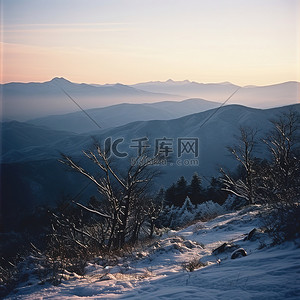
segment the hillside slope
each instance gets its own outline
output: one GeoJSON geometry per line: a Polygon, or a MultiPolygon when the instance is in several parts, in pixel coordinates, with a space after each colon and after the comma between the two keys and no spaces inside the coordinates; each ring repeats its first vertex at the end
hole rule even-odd
{"type": "Polygon", "coordinates": [[[73,273],[66,277],[60,285],[54,287],[48,283],[39,286],[39,280],[32,269],[28,280],[21,284],[6,300],[19,299],[25,300],[34,299],[116,299],[179,299],[299,299],[300,268],[298,263],[300,258],[299,243],[291,242],[274,247],[270,246],[271,240],[264,232],[258,230],[253,238],[245,241],[247,234],[254,228],[258,228],[263,225],[259,215],[262,208],[258,206],[253,206],[238,212],[228,213],[206,222],[198,222],[182,230],[176,231],[170,231],[142,248],[138,247],[130,254],[111,260],[100,257],[88,263],[84,277],[80,277],[73,273]],[[202,261],[202,267],[188,273],[183,266],[191,261],[202,261]],[[248,255],[241,258],[231,259],[232,252],[239,247],[244,248],[248,255]],[[212,251],[226,242],[231,244],[232,248],[222,253],[213,255],[212,251]]]}

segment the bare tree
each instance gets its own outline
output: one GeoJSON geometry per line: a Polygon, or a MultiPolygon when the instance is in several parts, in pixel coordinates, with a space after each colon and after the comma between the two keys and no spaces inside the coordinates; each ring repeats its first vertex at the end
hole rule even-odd
{"type": "MultiPolygon", "coordinates": [[[[103,232],[106,238],[102,238],[101,243],[105,240],[105,245],[109,250],[113,248],[122,248],[131,232],[131,237],[132,241],[137,240],[141,226],[145,221],[143,213],[147,206],[146,198],[147,190],[151,183],[153,178],[159,174],[155,169],[149,167],[157,161],[157,157],[150,158],[144,153],[135,159],[131,159],[131,164],[123,176],[121,171],[112,167],[112,163],[107,156],[106,152],[102,150],[97,143],[94,151],[83,151],[84,155],[96,165],[100,171],[100,175],[96,176],[90,173],[79,165],[70,157],[66,155],[62,155],[61,162],[88,178],[91,182],[95,184],[99,192],[104,198],[105,205],[96,209],[92,207],[76,202],[76,205],[80,207],[84,210],[98,217],[107,224],[107,228],[103,232]]],[[[87,237],[88,232],[80,232],[87,237]]]]}
{"type": "Polygon", "coordinates": [[[299,236],[300,228],[300,145],[300,117],[298,112],[291,110],[280,115],[275,119],[271,121],[272,128],[267,137],[263,142],[267,145],[270,155],[270,159],[262,172],[263,176],[261,193],[264,200],[271,209],[264,219],[266,223],[266,227],[272,238],[274,243],[280,243],[286,240],[290,240],[299,236]]]}
{"type": "Polygon", "coordinates": [[[240,127],[240,136],[237,137],[238,144],[233,147],[227,147],[229,151],[241,165],[245,173],[245,178],[240,178],[236,180],[222,169],[220,170],[223,175],[224,190],[228,192],[232,193],[239,197],[243,198],[248,201],[249,204],[253,204],[255,201],[255,182],[254,184],[256,174],[255,173],[255,161],[254,150],[257,143],[256,142],[257,130],[247,127],[240,127]]]}
{"type": "Polygon", "coordinates": [[[300,127],[300,118],[298,113],[292,110],[282,114],[275,119],[271,121],[273,128],[269,133],[267,138],[262,140],[266,144],[271,155],[271,162],[265,175],[264,186],[265,190],[269,192],[266,196],[270,202],[279,202],[288,203],[289,201],[293,201],[299,196],[300,188],[300,127]]]}
{"type": "Polygon", "coordinates": [[[299,114],[291,110],[282,114],[275,119],[271,120],[272,128],[265,139],[261,140],[267,145],[270,156],[268,160],[261,160],[255,157],[253,152],[256,146],[256,139],[257,131],[249,128],[241,128],[237,146],[227,148],[234,156],[242,168],[243,174],[236,179],[221,169],[223,176],[224,190],[234,194],[245,199],[251,204],[256,202],[273,203],[277,203],[281,202],[285,205],[289,205],[289,203],[294,203],[300,195],[300,129],[299,114]]]}

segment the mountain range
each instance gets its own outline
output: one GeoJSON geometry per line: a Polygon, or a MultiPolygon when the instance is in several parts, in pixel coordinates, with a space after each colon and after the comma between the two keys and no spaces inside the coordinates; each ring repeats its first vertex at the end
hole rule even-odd
{"type": "Polygon", "coordinates": [[[282,106],[292,104],[299,103],[300,99],[300,82],[292,81],[277,84],[262,86],[244,86],[244,87],[233,84],[229,82],[217,83],[211,83],[203,84],[205,83],[192,82],[187,80],[181,81],[174,81],[170,79],[169,81],[163,82],[158,81],[148,82],[132,85],[132,87],[147,91],[159,93],[169,93],[179,95],[183,95],[187,98],[196,97],[212,101],[223,102],[234,92],[237,91],[235,95],[228,101],[228,104],[239,104],[256,108],[269,108],[282,106]]]}
{"type": "Polygon", "coordinates": [[[98,130],[99,128],[104,129],[124,125],[131,122],[137,121],[160,120],[168,120],[177,118],[194,113],[204,111],[210,109],[219,107],[221,103],[214,102],[201,99],[189,99],[182,101],[166,101],[154,103],[142,104],[131,104],[127,103],[119,104],[102,108],[98,108],[86,110],[86,112],[91,118],[81,111],[67,114],[55,115],[40,118],[31,120],[28,120],[29,123],[57,130],[67,130],[72,132],[81,133],[98,130]]]}
{"type": "MultiPolygon", "coordinates": [[[[166,82],[151,82],[128,86],[120,84],[110,85],[93,85],[73,83],[63,78],[55,78],[50,81],[42,83],[10,83],[1,85],[3,120],[14,119],[1,123],[1,196],[2,202],[1,212],[7,223],[13,224],[16,217],[30,211],[38,205],[50,205],[64,198],[72,198],[87,185],[87,180],[74,172],[67,172],[66,168],[58,161],[62,152],[71,156],[85,166],[90,167],[83,158],[82,150],[90,149],[96,139],[102,146],[106,140],[119,141],[117,149],[128,156],[122,159],[112,158],[117,170],[122,171],[130,162],[130,157],[136,156],[138,140],[146,140],[151,152],[161,145],[167,145],[171,159],[158,167],[162,174],[154,183],[156,189],[168,186],[182,176],[189,180],[195,171],[202,177],[203,185],[207,185],[212,176],[218,176],[220,167],[234,170],[236,162],[227,152],[226,147],[235,143],[235,138],[239,133],[239,126],[259,127],[261,136],[270,129],[269,119],[292,108],[300,113],[299,94],[299,82],[288,82],[276,85],[261,87],[239,87],[228,82],[216,84],[204,84],[187,81],[177,82],[170,80],[166,82]],[[193,151],[180,155],[179,150],[185,149],[181,142],[188,141],[197,145],[197,156],[193,151]],[[250,102],[258,107],[281,107],[266,109],[260,109],[230,104],[235,102],[244,103],[250,102]],[[233,92],[236,92],[230,100],[226,101],[233,92]],[[77,104],[86,112],[81,111],[77,104]]],[[[86,201],[89,197],[98,192],[90,184],[79,197],[81,201],[86,201]]],[[[257,154],[261,156],[265,149],[257,148],[257,154]]]]}
{"type": "Polygon", "coordinates": [[[103,107],[116,104],[128,102],[133,103],[154,102],[170,100],[183,100],[184,97],[166,94],[155,93],[139,90],[135,88],[121,84],[94,85],[73,83],[63,78],[56,77],[49,81],[41,83],[32,82],[30,83],[9,83],[1,85],[2,96],[3,116],[4,119],[14,119],[21,121],[53,114],[62,114],[80,110],[69,98],[66,93],[70,95],[83,109],[87,109],[103,107]]]}
{"type": "Polygon", "coordinates": [[[136,121],[120,126],[79,134],[63,131],[53,130],[46,127],[31,124],[24,122],[11,121],[2,123],[2,139],[5,145],[3,149],[1,160],[4,163],[10,163],[46,160],[52,158],[57,158],[61,152],[74,156],[80,156],[83,150],[89,149],[92,145],[94,140],[102,142],[109,137],[113,140],[120,138],[124,140],[119,147],[123,151],[133,151],[130,146],[133,142],[132,140],[144,137],[148,138],[150,144],[154,146],[155,139],[166,138],[173,139],[173,146],[175,150],[177,138],[184,138],[195,137],[199,139],[199,158],[203,174],[210,176],[217,175],[214,169],[216,164],[228,161],[228,156],[223,154],[226,152],[226,146],[233,144],[241,126],[253,127],[259,129],[262,134],[270,128],[271,124],[270,120],[279,114],[293,109],[300,112],[300,104],[270,109],[256,109],[238,105],[230,105],[198,113],[188,115],[177,119],[165,120],[136,121]],[[15,155],[20,152],[22,155],[15,155]]]}
{"type": "MultiPolygon", "coordinates": [[[[76,173],[70,172],[58,161],[61,152],[71,156],[84,167],[93,168],[84,158],[82,151],[91,149],[95,140],[103,146],[105,140],[110,137],[113,142],[121,138],[117,148],[120,153],[128,153],[127,157],[118,159],[112,156],[113,165],[120,171],[129,164],[131,157],[136,157],[138,140],[147,138],[151,155],[155,149],[157,140],[166,142],[170,151],[170,161],[157,167],[161,172],[161,176],[155,180],[155,190],[161,187],[166,187],[183,175],[189,181],[195,171],[201,176],[204,185],[208,184],[212,176],[218,176],[220,167],[230,170],[235,170],[236,163],[225,147],[235,145],[240,126],[249,126],[260,129],[258,139],[269,130],[271,125],[270,120],[279,114],[293,109],[300,113],[300,104],[270,109],[257,109],[236,105],[229,105],[217,108],[171,120],[160,120],[138,121],[116,127],[103,129],[87,133],[79,134],[53,130],[48,128],[27,123],[14,121],[2,123],[2,138],[5,144],[1,158],[1,194],[3,214],[14,218],[18,209],[21,214],[32,209],[37,205],[52,204],[64,198],[71,198],[78,194],[88,183],[87,179],[76,173]],[[198,147],[197,151],[198,157],[193,152],[185,153],[182,157],[178,152],[180,139],[197,139],[198,147]]],[[[89,185],[80,196],[81,201],[85,201],[97,192],[93,185],[89,185]]],[[[261,147],[256,149],[258,156],[263,156],[265,148],[261,147]]]]}
{"type": "MultiPolygon", "coordinates": [[[[73,83],[63,78],[56,77],[49,81],[41,83],[34,82],[28,83],[7,83],[0,86],[2,100],[2,120],[11,120],[26,121],[51,115],[65,114],[81,110],[75,103],[76,102],[83,110],[101,108],[123,103],[136,104],[144,104],[148,103],[180,101],[192,98],[202,99],[219,103],[224,103],[235,90],[236,92],[226,104],[239,104],[257,108],[266,108],[277,107],[292,104],[299,103],[299,97],[300,83],[291,81],[267,86],[251,86],[241,87],[228,82],[218,83],[203,83],[191,82],[187,80],[183,81],[150,82],[135,84],[130,86],[121,84],[116,84],[96,85],[98,84],[73,83]]],[[[159,113],[157,119],[163,118],[166,119],[185,115],[173,115],[171,110],[168,118],[166,113],[161,117],[159,113]]],[[[199,112],[203,110],[199,108],[192,112],[199,112]]],[[[141,117],[135,120],[142,120],[141,117]]],[[[129,118],[129,122],[134,120],[129,118]]],[[[206,109],[214,108],[213,106],[206,109]]],[[[150,119],[146,117],[145,120],[150,119]]]]}

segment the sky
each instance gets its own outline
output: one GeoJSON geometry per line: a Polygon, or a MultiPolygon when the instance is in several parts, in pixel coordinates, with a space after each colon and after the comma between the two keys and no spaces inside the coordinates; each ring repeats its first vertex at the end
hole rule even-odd
{"type": "Polygon", "coordinates": [[[97,83],[102,84],[119,82],[125,84],[132,84],[145,81],[188,80],[207,83],[228,81],[240,85],[264,85],[288,81],[300,81],[300,0],[294,0],[170,0],[26,0],[1,0],[1,83],[14,82],[48,81],[55,77],[64,77],[74,82],[97,83]]]}

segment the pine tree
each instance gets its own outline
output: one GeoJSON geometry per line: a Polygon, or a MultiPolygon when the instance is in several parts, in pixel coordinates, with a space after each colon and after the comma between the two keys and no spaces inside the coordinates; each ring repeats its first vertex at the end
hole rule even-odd
{"type": "Polygon", "coordinates": [[[178,212],[178,218],[181,226],[182,225],[186,224],[189,222],[193,221],[195,217],[196,213],[196,211],[195,207],[192,203],[189,197],[187,196],[182,206],[178,212]]]}
{"type": "Polygon", "coordinates": [[[176,187],[174,183],[166,190],[164,197],[165,201],[164,202],[164,206],[168,206],[167,205],[171,207],[174,203],[176,194],[176,187]]]}
{"type": "Polygon", "coordinates": [[[213,177],[212,176],[210,183],[210,185],[207,190],[206,197],[208,201],[211,200],[221,205],[224,203],[227,198],[228,194],[228,192],[227,192],[222,189],[222,183],[219,178],[213,177]]]}
{"type": "Polygon", "coordinates": [[[187,196],[180,210],[181,210],[181,212],[187,211],[192,212],[194,211],[195,207],[192,203],[189,197],[187,196]]]}
{"type": "Polygon", "coordinates": [[[176,188],[176,192],[174,201],[174,205],[180,207],[182,206],[188,193],[187,181],[186,180],[184,177],[185,176],[181,176],[179,180],[177,181],[176,188]]]}
{"type": "Polygon", "coordinates": [[[191,200],[194,205],[202,203],[204,200],[203,189],[201,185],[201,178],[197,175],[199,174],[195,173],[192,178],[189,188],[189,196],[191,200]]]}

